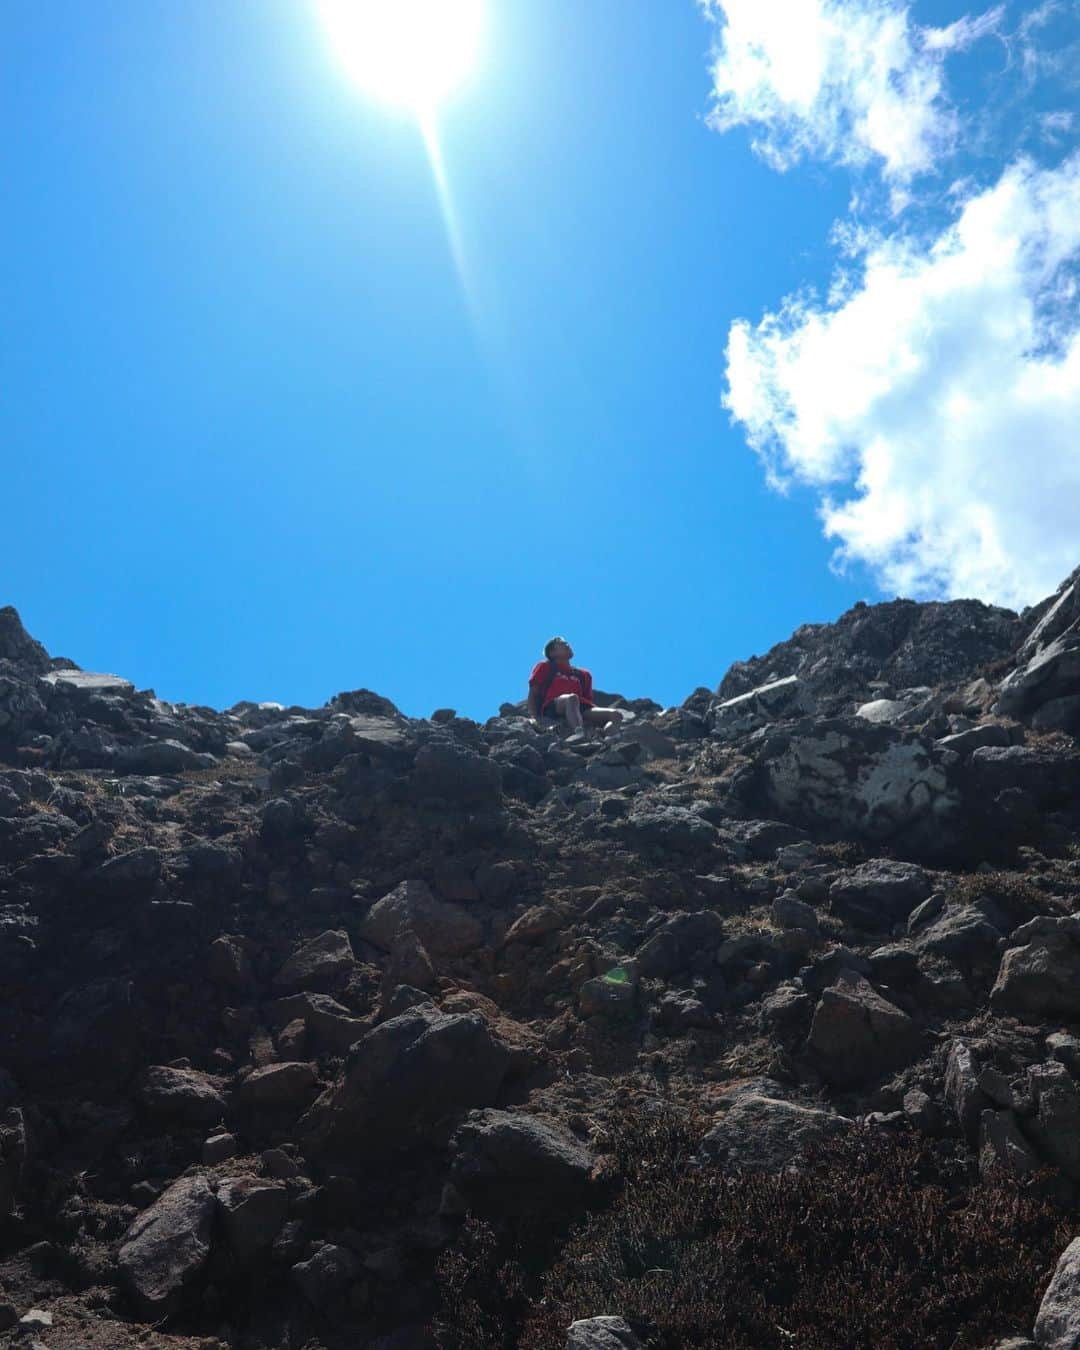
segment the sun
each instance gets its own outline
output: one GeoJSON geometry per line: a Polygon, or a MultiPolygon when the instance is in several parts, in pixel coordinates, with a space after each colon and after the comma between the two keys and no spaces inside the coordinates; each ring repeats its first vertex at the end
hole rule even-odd
{"type": "Polygon", "coordinates": [[[419,114],[430,115],[437,104],[467,78],[477,63],[486,23],[486,0],[317,0],[324,25],[342,63],[360,89],[381,101],[413,109],[419,114]]]}

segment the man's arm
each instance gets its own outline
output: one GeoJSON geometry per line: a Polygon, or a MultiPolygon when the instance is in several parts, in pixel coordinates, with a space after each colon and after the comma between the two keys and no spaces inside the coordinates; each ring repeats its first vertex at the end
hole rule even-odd
{"type": "Polygon", "coordinates": [[[537,720],[541,716],[540,697],[540,690],[535,686],[530,684],[528,698],[528,712],[530,717],[537,720]]]}

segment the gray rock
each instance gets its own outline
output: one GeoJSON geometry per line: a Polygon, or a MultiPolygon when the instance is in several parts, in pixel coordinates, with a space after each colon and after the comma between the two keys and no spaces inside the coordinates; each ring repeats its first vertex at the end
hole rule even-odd
{"type": "Polygon", "coordinates": [[[715,1017],[701,1000],[690,991],[669,991],[661,996],[656,1008],[654,1019],[655,1025],[673,1031],[681,1031],[696,1028],[708,1028],[715,1025],[715,1017]]]}
{"type": "Polygon", "coordinates": [[[106,978],[66,991],[53,1011],[47,1046],[49,1057],[57,1070],[71,1074],[75,1080],[106,1089],[125,1080],[131,1071],[139,1039],[139,1024],[133,1001],[133,986],[130,980],[106,978]]]}
{"type": "Polygon", "coordinates": [[[724,828],[725,841],[729,838],[746,854],[754,859],[765,861],[779,855],[780,850],[808,842],[806,831],[802,828],[783,821],[754,819],[750,820],[732,820],[725,823],[724,828]]]}
{"type": "Polygon", "coordinates": [[[1043,1299],[1036,1319],[1034,1333],[1039,1350],[1077,1350],[1080,1345],[1080,1236],[1071,1242],[1060,1258],[1043,1299]]]}
{"type": "Polygon", "coordinates": [[[959,792],[950,785],[945,765],[931,742],[915,735],[853,717],[800,723],[763,749],[754,782],[767,804],[779,813],[875,841],[899,838],[927,853],[940,851],[961,803],[959,792]]]}
{"type": "Polygon", "coordinates": [[[289,1204],[287,1187],[281,1182],[269,1182],[256,1177],[247,1176],[228,1179],[218,1187],[216,1199],[226,1238],[233,1255],[242,1267],[247,1268],[253,1265],[261,1253],[271,1246],[286,1219],[289,1204]]]}
{"type": "Polygon", "coordinates": [[[911,1125],[928,1135],[935,1136],[941,1132],[942,1124],[941,1111],[926,1092],[914,1087],[906,1092],[903,1099],[903,1113],[911,1125]]]}
{"type": "Polygon", "coordinates": [[[727,1167],[770,1172],[797,1171],[807,1150],[843,1133],[852,1122],[825,1110],[806,1106],[753,1092],[735,1094],[702,1141],[701,1150],[705,1157],[727,1167]]]}
{"type": "Polygon", "coordinates": [[[932,888],[926,873],[915,864],[885,859],[874,859],[837,878],[830,887],[829,898],[832,913],[850,923],[870,929],[882,929],[907,919],[913,908],[928,897],[932,888]]]}
{"type": "Polygon", "coordinates": [[[502,800],[503,783],[501,766],[495,760],[482,756],[456,741],[439,737],[432,740],[417,752],[412,780],[414,792],[420,798],[438,798],[457,808],[498,806],[502,800]]]}
{"type": "Polygon", "coordinates": [[[933,894],[912,910],[908,918],[907,927],[908,934],[913,934],[921,928],[930,923],[942,913],[945,907],[945,898],[944,893],[938,892],[933,894]]]}
{"type": "Polygon", "coordinates": [[[963,1040],[957,1039],[951,1043],[946,1066],[944,1093],[946,1101],[955,1113],[965,1136],[973,1143],[977,1136],[983,1112],[988,1108],[990,1104],[979,1086],[979,1077],[970,1048],[963,1040]]]}
{"type": "Polygon", "coordinates": [[[695,812],[685,807],[674,805],[657,805],[651,801],[634,807],[620,828],[635,844],[653,846],[661,850],[678,853],[699,851],[709,847],[718,841],[718,834],[714,826],[695,812]]]}
{"type": "Polygon", "coordinates": [[[816,912],[811,906],[800,900],[792,892],[785,892],[774,900],[771,907],[771,915],[774,922],[780,927],[786,929],[800,929],[815,935],[819,932],[819,920],[816,912]]]}
{"type": "Polygon", "coordinates": [[[202,1271],[209,1256],[215,1204],[215,1198],[205,1178],[199,1175],[180,1179],[168,1188],[157,1201],[139,1215],[126,1233],[118,1252],[118,1271],[122,1282],[142,1317],[154,1321],[177,1312],[185,1291],[202,1271]]]}
{"type": "Polygon", "coordinates": [[[304,992],[276,1000],[269,1008],[276,1025],[283,1027],[298,1019],[302,1020],[309,1036],[317,1048],[337,1054],[343,1054],[370,1029],[370,1022],[353,1016],[348,1010],[327,994],[304,992]]]}
{"type": "Polygon", "coordinates": [[[152,1066],[146,1071],[139,1094],[144,1106],[154,1115],[183,1124],[211,1124],[223,1118],[227,1110],[227,1103],[219,1080],[194,1069],[178,1069],[165,1066],[152,1066]]]}
{"type": "Polygon", "coordinates": [[[327,992],[337,987],[355,966],[355,959],[348,934],[343,930],[330,930],[308,942],[289,958],[274,977],[274,986],[284,992],[307,990],[327,992]]]}
{"type": "Polygon", "coordinates": [[[95,889],[105,896],[127,897],[145,893],[152,889],[161,874],[162,860],[160,851],[152,847],[139,847],[112,858],[97,869],[91,879],[95,889]]]}
{"type": "Polygon", "coordinates": [[[377,1154],[391,1153],[431,1131],[436,1124],[469,1109],[492,1105],[511,1063],[511,1052],[493,1036],[485,1020],[477,1013],[447,1014],[426,1002],[382,1023],[351,1048],[341,1083],[321,1096],[300,1124],[306,1150],[313,1155],[356,1157],[358,1148],[377,1154]]]}
{"type": "Polygon", "coordinates": [[[218,761],[212,754],[199,752],[175,739],[149,740],[135,746],[122,747],[116,755],[115,766],[119,772],[127,774],[169,774],[214,767],[218,761]]]}
{"type": "Polygon", "coordinates": [[[879,994],[867,980],[851,971],[842,970],[833,986],[824,990],[813,1020],[807,1044],[826,1079],[837,1085],[853,1085],[911,1061],[921,1048],[922,1036],[917,1026],[906,1014],[879,994]]]}
{"type": "Polygon", "coordinates": [[[1025,1178],[1034,1174],[1040,1167],[1039,1159],[1023,1135],[1013,1112],[1008,1110],[994,1111],[988,1109],[982,1112],[979,1133],[979,1161],[981,1174],[985,1177],[998,1169],[1004,1169],[1016,1177],[1025,1178]]]}
{"type": "Polygon", "coordinates": [[[244,1080],[240,1089],[240,1103],[247,1107],[297,1110],[309,1102],[317,1082],[317,1075],[313,1064],[296,1061],[270,1064],[253,1070],[244,1080]]]}
{"type": "Polygon", "coordinates": [[[219,1133],[209,1137],[204,1141],[202,1149],[202,1162],[208,1166],[215,1166],[237,1155],[238,1147],[237,1141],[234,1135],[226,1133],[219,1133]]]}
{"type": "Polygon", "coordinates": [[[361,1265],[358,1258],[347,1248],[339,1245],[327,1244],[318,1249],[308,1260],[294,1265],[291,1270],[291,1276],[313,1307],[324,1312],[338,1299],[361,1274],[361,1265]]]}
{"type": "Polygon", "coordinates": [[[724,939],[724,925],[718,914],[710,910],[674,915],[659,926],[638,950],[636,958],[641,974],[647,977],[667,977],[684,968],[699,954],[715,951],[724,939]]]}
{"type": "Polygon", "coordinates": [[[541,940],[549,934],[562,928],[564,924],[563,916],[551,905],[538,905],[531,908],[517,918],[511,925],[504,936],[502,946],[509,946],[516,943],[530,944],[541,940]]]}
{"type": "Polygon", "coordinates": [[[942,915],[920,933],[915,944],[918,951],[941,957],[967,969],[980,964],[995,965],[1002,934],[976,906],[948,906],[942,915]]]}
{"type": "Polygon", "coordinates": [[[1080,1038],[1065,1032],[1056,1032],[1048,1036],[1046,1040],[1047,1049],[1052,1059],[1065,1065],[1071,1074],[1076,1078],[1080,1078],[1080,1038]]]}
{"type": "Polygon", "coordinates": [[[254,972],[247,952],[245,940],[241,937],[224,934],[211,944],[209,953],[208,974],[214,982],[238,993],[250,993],[255,987],[254,972]]]}
{"type": "Polygon", "coordinates": [[[411,931],[417,936],[425,949],[434,958],[439,960],[460,956],[478,947],[483,941],[483,927],[476,917],[460,906],[436,899],[425,882],[414,880],[403,882],[373,906],[360,926],[360,936],[385,951],[392,951],[401,933],[411,931]]]}
{"type": "Polygon", "coordinates": [[[783,1043],[799,1040],[805,1037],[814,1009],[813,999],[800,988],[791,984],[781,984],[762,1000],[759,1016],[761,1030],[783,1043]]]}
{"type": "Polygon", "coordinates": [[[1080,693],[1069,696],[1051,699],[1037,709],[1031,718],[1032,729],[1038,732],[1063,731],[1074,735],[1080,732],[1080,693]]]}
{"type": "Polygon", "coordinates": [[[1036,1105],[1036,1116],[1029,1126],[1042,1156],[1065,1173],[1072,1181],[1080,1181],[1080,1087],[1062,1064],[1052,1062],[1029,1069],[1028,1079],[1036,1105]]]}
{"type": "Polygon", "coordinates": [[[624,967],[616,967],[610,972],[585,980],[578,992],[579,1009],[583,1017],[602,1016],[628,1016],[634,1011],[637,994],[637,981],[629,977],[624,967]]]}
{"type": "Polygon", "coordinates": [[[568,1330],[565,1350],[643,1350],[642,1343],[623,1319],[616,1316],[598,1316],[573,1322],[568,1330]]]}
{"type": "Polygon", "coordinates": [[[994,746],[1003,747],[1011,745],[1011,737],[1008,729],[999,723],[989,723],[940,738],[936,742],[939,749],[952,751],[964,757],[983,746],[994,746]]]}
{"type": "Polygon", "coordinates": [[[29,1151],[25,1118],[22,1109],[16,1106],[10,1106],[0,1112],[0,1215],[9,1215],[12,1211],[22,1186],[29,1151]]]}
{"type": "Polygon", "coordinates": [[[874,950],[869,957],[870,973],[874,981],[882,983],[895,989],[905,988],[913,983],[920,974],[917,955],[910,947],[903,943],[898,942],[884,945],[874,950]]]}
{"type": "Polygon", "coordinates": [[[75,669],[63,669],[50,672],[41,676],[42,681],[67,692],[86,695],[101,694],[129,694],[134,692],[134,685],[129,681],[116,675],[91,672],[75,669]]]}
{"type": "Polygon", "coordinates": [[[860,705],[856,710],[856,715],[874,724],[891,724],[901,722],[911,710],[912,705],[910,701],[881,698],[860,705]]]}
{"type": "Polygon", "coordinates": [[[1069,1020],[1080,1017],[1080,915],[1063,918],[1040,918],[1023,925],[1012,934],[1009,949],[1003,954],[997,978],[991,993],[991,1004],[996,1011],[1039,1016],[1061,1016],[1069,1020]]]}
{"type": "Polygon", "coordinates": [[[570,1213],[586,1204],[591,1187],[594,1160],[588,1149],[560,1124],[533,1116],[494,1110],[473,1111],[458,1128],[452,1142],[451,1180],[474,1212],[494,1216],[570,1213]]]}

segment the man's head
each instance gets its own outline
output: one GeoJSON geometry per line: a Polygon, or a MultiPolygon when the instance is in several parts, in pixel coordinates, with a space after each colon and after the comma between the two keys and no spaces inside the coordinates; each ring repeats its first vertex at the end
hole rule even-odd
{"type": "Polygon", "coordinates": [[[550,639],[545,645],[544,654],[548,659],[563,662],[571,660],[574,652],[565,637],[558,636],[550,639]]]}

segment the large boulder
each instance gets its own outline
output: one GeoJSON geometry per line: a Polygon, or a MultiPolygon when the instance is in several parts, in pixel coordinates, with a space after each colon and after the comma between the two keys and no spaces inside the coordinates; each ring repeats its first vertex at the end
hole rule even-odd
{"type": "Polygon", "coordinates": [[[929,855],[947,850],[950,824],[960,806],[960,793],[952,786],[941,754],[929,739],[855,717],[816,721],[802,720],[789,731],[769,737],[758,754],[755,774],[746,782],[750,791],[762,798],[765,805],[782,816],[875,841],[892,840],[929,855]]]}
{"type": "Polygon", "coordinates": [[[343,930],[330,930],[307,942],[285,962],[274,978],[275,989],[285,993],[303,990],[328,992],[336,988],[355,966],[355,959],[348,934],[343,930]]]}
{"type": "Polygon", "coordinates": [[[119,772],[130,774],[169,774],[212,767],[218,762],[212,754],[197,751],[173,737],[155,740],[147,740],[135,745],[123,747],[116,755],[114,765],[119,772]]]}
{"type": "MultiPolygon", "coordinates": [[[[1018,652],[1018,665],[1001,684],[998,694],[998,712],[1020,716],[1035,714],[1047,704],[1070,701],[1063,729],[1072,730],[1073,699],[1080,694],[1080,569],[1076,570],[1046,606],[1018,652]]],[[[1076,729],[1080,731],[1080,707],[1076,707],[1076,729]]]]}
{"type": "Polygon", "coordinates": [[[0,610],[0,661],[7,661],[27,675],[48,672],[51,663],[48,653],[42,644],[28,634],[16,609],[11,606],[2,606],[0,610]]]}
{"type": "Polygon", "coordinates": [[[694,913],[675,915],[660,925],[638,950],[636,958],[642,976],[665,978],[688,965],[695,956],[717,950],[725,935],[723,922],[715,911],[707,910],[694,913]]]}
{"type": "Polygon", "coordinates": [[[139,1017],[134,1004],[134,988],[131,981],[118,978],[105,978],[69,990],[60,998],[53,1012],[47,1042],[47,1051],[51,1069],[58,1074],[70,1074],[75,1081],[86,1084],[92,1093],[98,1089],[107,1091],[122,1082],[131,1071],[139,1042],[139,1017]]]}
{"type": "Polygon", "coordinates": [[[730,1168],[777,1173],[798,1170],[807,1151],[850,1128],[850,1121],[829,1111],[792,1102],[754,1090],[735,1093],[728,1099],[726,1107],[702,1141],[702,1153],[711,1160],[730,1168]]]}
{"type": "Polygon", "coordinates": [[[483,928],[478,919],[461,906],[437,899],[424,881],[412,880],[403,882],[371,908],[360,926],[360,936],[385,951],[393,951],[405,934],[414,933],[427,953],[437,959],[457,957],[475,949],[483,941],[483,928]]]}
{"type": "Polygon", "coordinates": [[[825,1079],[839,1086],[851,1086],[910,1062],[921,1048],[922,1034],[910,1017],[876,991],[866,979],[854,972],[841,969],[834,985],[824,990],[813,1019],[807,1044],[825,1079]]]}
{"type": "Polygon", "coordinates": [[[287,1216],[289,1204],[288,1191],[283,1182],[269,1181],[252,1175],[227,1179],[218,1187],[216,1199],[227,1242],[234,1257],[241,1266],[246,1268],[253,1265],[263,1251],[271,1246],[287,1216]]]}
{"type": "Polygon", "coordinates": [[[1080,1018],[1080,914],[1063,917],[1039,917],[1017,928],[1009,939],[1010,945],[1002,957],[997,979],[991,992],[991,1004],[998,1012],[1010,1012],[1019,1016],[1080,1018]]]}
{"type": "Polygon", "coordinates": [[[199,1125],[212,1124],[222,1119],[227,1111],[227,1103],[219,1080],[197,1070],[173,1068],[168,1066],[151,1066],[146,1072],[139,1093],[142,1103],[151,1114],[179,1125],[199,1125]]]}
{"type": "Polygon", "coordinates": [[[451,1180],[474,1212],[500,1216],[571,1212],[585,1203],[592,1183],[594,1160],[586,1147],[561,1125],[533,1116],[489,1109],[471,1113],[456,1131],[452,1144],[451,1180]]]}
{"type": "Polygon", "coordinates": [[[185,1291],[203,1270],[209,1256],[216,1198],[204,1176],[183,1177],[167,1189],[156,1202],[136,1218],[123,1239],[118,1254],[118,1268],[121,1281],[143,1319],[156,1321],[175,1313],[181,1305],[185,1291]]]}
{"type": "Polygon", "coordinates": [[[485,1019],[477,1013],[450,1015],[426,1002],[382,1023],[351,1048],[341,1083],[322,1095],[301,1123],[306,1150],[316,1156],[361,1162],[364,1155],[392,1152],[430,1133],[438,1124],[469,1109],[492,1105],[512,1062],[509,1050],[491,1034],[485,1019]]]}
{"type": "Polygon", "coordinates": [[[643,1350],[642,1343],[622,1317],[605,1315],[575,1320],[568,1329],[565,1350],[643,1350]]]}
{"type": "Polygon", "coordinates": [[[647,799],[632,810],[620,829],[634,845],[652,846],[664,852],[683,853],[699,852],[720,842],[716,828],[696,812],[686,807],[675,805],[659,805],[647,799]]]}
{"type": "Polygon", "coordinates": [[[1020,630],[1020,620],[1012,611],[969,600],[921,603],[909,600],[896,600],[869,606],[861,601],[834,623],[802,625],[791,637],[762,656],[733,664],[717,690],[724,700],[766,684],[797,675],[801,686],[800,698],[823,715],[833,715],[890,687],[900,690],[958,682],[970,677],[983,665],[1010,654],[1020,630]]]}
{"type": "Polygon", "coordinates": [[[895,923],[905,920],[914,908],[931,894],[932,886],[925,872],[915,864],[883,859],[874,859],[840,876],[831,886],[829,892],[830,910],[838,917],[857,926],[870,929],[891,928],[895,923]]]}
{"type": "Polygon", "coordinates": [[[287,1061],[262,1066],[253,1070],[244,1080],[240,1089],[240,1101],[243,1106],[254,1109],[266,1109],[278,1111],[297,1111],[311,1100],[318,1080],[314,1065],[303,1061],[287,1061]]]}
{"type": "Polygon", "coordinates": [[[1039,1350],[1076,1350],[1080,1345],[1080,1237],[1076,1237],[1067,1247],[1058,1262],[1039,1309],[1034,1332],[1039,1350]]]}
{"type": "Polygon", "coordinates": [[[103,863],[92,875],[92,884],[99,893],[106,897],[127,898],[145,894],[153,888],[161,874],[162,858],[159,849],[149,846],[141,846],[118,855],[103,863]]]}
{"type": "Polygon", "coordinates": [[[417,752],[412,777],[412,788],[417,797],[423,799],[440,799],[453,808],[467,809],[498,806],[502,799],[502,770],[497,762],[451,739],[442,737],[432,739],[417,752]]]}
{"type": "Polygon", "coordinates": [[[1072,1181],[1080,1181],[1080,1087],[1062,1063],[1051,1062],[1033,1067],[1028,1074],[1031,1094],[1036,1103],[1037,1113],[1030,1127],[1041,1156],[1053,1165],[1059,1167],[1072,1181]]]}

